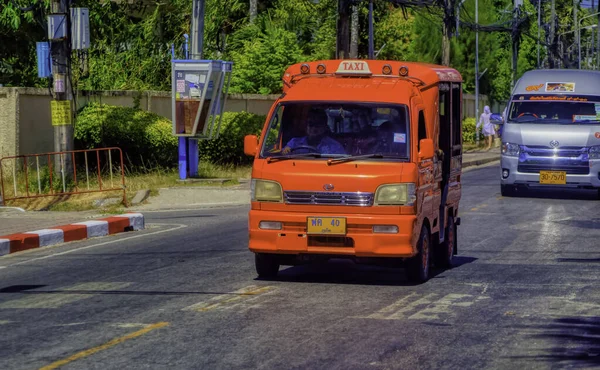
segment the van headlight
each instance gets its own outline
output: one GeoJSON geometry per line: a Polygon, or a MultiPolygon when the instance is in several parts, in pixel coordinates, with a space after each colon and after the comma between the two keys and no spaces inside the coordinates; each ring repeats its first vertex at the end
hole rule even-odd
{"type": "Polygon", "coordinates": [[[268,202],[274,202],[281,203],[283,200],[283,194],[281,185],[278,182],[265,180],[256,179],[252,179],[251,184],[251,201],[268,202]]]}
{"type": "Polygon", "coordinates": [[[502,148],[502,154],[508,156],[516,157],[519,156],[520,152],[520,147],[518,144],[508,143],[503,143],[502,148]]]}
{"type": "Polygon", "coordinates": [[[413,183],[403,183],[399,184],[391,184],[381,185],[376,191],[374,205],[414,205],[416,199],[415,184],[413,183]]]}
{"type": "Polygon", "coordinates": [[[593,146],[589,148],[589,159],[600,159],[600,146],[593,146]]]}

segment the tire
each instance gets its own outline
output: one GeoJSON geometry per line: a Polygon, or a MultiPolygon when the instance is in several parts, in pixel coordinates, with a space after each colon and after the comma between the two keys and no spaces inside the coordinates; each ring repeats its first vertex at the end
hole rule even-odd
{"type": "Polygon", "coordinates": [[[454,252],[456,247],[457,239],[456,231],[457,233],[457,228],[454,221],[454,217],[449,216],[448,223],[445,234],[445,241],[439,244],[437,250],[435,263],[436,267],[443,268],[447,269],[452,267],[454,252]]]}
{"type": "Polygon", "coordinates": [[[280,265],[279,263],[278,256],[272,254],[256,253],[255,256],[255,267],[259,278],[275,278],[278,273],[280,265]]]}
{"type": "Polygon", "coordinates": [[[515,187],[510,185],[501,185],[501,195],[505,197],[514,197],[516,194],[515,187]]]}
{"type": "Polygon", "coordinates": [[[426,225],[423,225],[417,245],[418,253],[416,256],[408,260],[407,271],[407,276],[410,282],[421,283],[426,282],[429,278],[431,262],[431,241],[429,229],[426,225]]]}
{"type": "Polygon", "coordinates": [[[597,199],[600,200],[600,188],[598,188],[597,191],[597,199]]]}

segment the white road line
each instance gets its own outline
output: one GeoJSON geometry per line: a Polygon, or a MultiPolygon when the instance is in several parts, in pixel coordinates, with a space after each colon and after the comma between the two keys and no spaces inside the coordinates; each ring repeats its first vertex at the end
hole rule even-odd
{"type": "MultiPolygon", "coordinates": [[[[162,230],[150,233],[137,235],[116,240],[114,240],[74,249],[45,256],[41,257],[34,258],[24,261],[4,266],[0,266],[0,269],[21,265],[30,263],[35,261],[47,259],[72,253],[88,249],[97,247],[116,243],[120,243],[126,241],[169,232],[178,230],[184,228],[188,227],[188,225],[180,224],[158,224],[161,225],[165,225],[176,226],[166,230],[162,230]]],[[[11,254],[4,257],[4,259],[10,258],[20,255],[18,254],[11,254]]]]}

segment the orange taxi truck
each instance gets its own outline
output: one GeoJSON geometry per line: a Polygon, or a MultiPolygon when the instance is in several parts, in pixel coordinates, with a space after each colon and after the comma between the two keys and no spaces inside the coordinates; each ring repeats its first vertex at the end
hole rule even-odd
{"type": "Polygon", "coordinates": [[[292,65],[284,72],[284,92],[271,108],[260,138],[253,135],[245,137],[244,152],[254,158],[251,187],[251,209],[249,213],[249,249],[254,252],[257,275],[266,278],[276,276],[281,265],[295,265],[320,259],[351,258],[354,262],[405,267],[410,281],[423,282],[429,278],[431,266],[449,267],[457,250],[458,211],[461,194],[462,138],[461,132],[462,77],[455,69],[436,65],[373,60],[329,60],[292,65]]]}

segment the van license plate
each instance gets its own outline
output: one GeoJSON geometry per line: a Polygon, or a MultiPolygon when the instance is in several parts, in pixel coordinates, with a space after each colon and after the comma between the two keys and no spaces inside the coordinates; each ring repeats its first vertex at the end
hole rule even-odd
{"type": "Polygon", "coordinates": [[[557,184],[562,185],[566,184],[566,172],[562,171],[540,171],[540,184],[557,184]]]}
{"type": "Polygon", "coordinates": [[[346,219],[342,217],[308,217],[307,224],[307,234],[332,235],[346,235],[346,219]]]}

